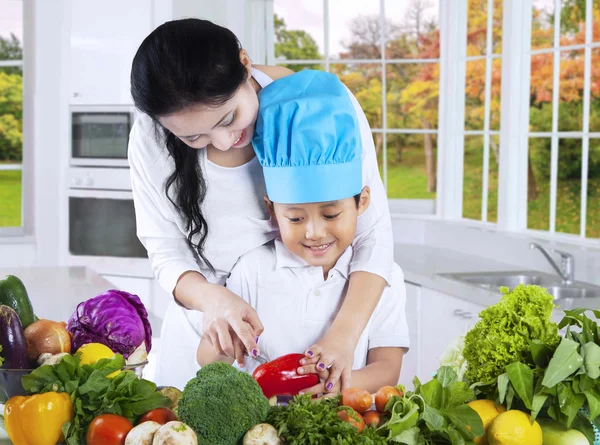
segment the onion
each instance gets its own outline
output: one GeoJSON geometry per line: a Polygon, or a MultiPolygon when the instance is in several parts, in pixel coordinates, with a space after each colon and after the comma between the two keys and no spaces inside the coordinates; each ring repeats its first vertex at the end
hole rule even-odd
{"type": "Polygon", "coordinates": [[[27,327],[24,332],[27,345],[27,352],[30,360],[35,361],[44,353],[56,354],[63,353],[70,353],[71,349],[71,339],[69,334],[66,329],[66,323],[62,322],[56,322],[44,319],[40,319],[27,327]]]}

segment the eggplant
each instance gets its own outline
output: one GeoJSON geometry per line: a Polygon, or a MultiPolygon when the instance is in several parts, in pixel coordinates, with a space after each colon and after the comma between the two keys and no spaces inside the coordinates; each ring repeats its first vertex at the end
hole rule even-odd
{"type": "Polygon", "coordinates": [[[22,325],[20,320],[15,310],[5,305],[0,305],[0,344],[2,348],[1,354],[4,360],[2,366],[5,369],[25,369],[30,368],[30,365],[27,353],[27,346],[22,325]]]}

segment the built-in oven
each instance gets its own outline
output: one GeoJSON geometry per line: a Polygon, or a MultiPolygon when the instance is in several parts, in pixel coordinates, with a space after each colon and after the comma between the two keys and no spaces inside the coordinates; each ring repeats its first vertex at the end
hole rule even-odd
{"type": "Polygon", "coordinates": [[[69,167],[68,212],[68,261],[70,265],[81,265],[90,267],[101,274],[152,278],[152,273],[146,251],[137,236],[134,205],[128,168],[69,167]]]}
{"type": "Polygon", "coordinates": [[[127,167],[127,151],[129,135],[134,119],[134,107],[125,105],[109,106],[74,106],[70,110],[71,143],[70,166],[79,166],[127,167]]]}

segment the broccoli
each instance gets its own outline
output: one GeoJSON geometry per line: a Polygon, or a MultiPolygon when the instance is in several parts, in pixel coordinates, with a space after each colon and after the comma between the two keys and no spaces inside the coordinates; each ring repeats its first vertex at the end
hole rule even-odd
{"type": "Polygon", "coordinates": [[[197,433],[199,445],[232,445],[241,444],[245,433],[255,425],[264,422],[267,416],[269,408],[269,403],[257,382],[248,374],[239,371],[232,366],[225,363],[217,362],[205,366],[199,370],[195,378],[188,382],[179,401],[178,412],[180,419],[188,425],[197,433]]]}

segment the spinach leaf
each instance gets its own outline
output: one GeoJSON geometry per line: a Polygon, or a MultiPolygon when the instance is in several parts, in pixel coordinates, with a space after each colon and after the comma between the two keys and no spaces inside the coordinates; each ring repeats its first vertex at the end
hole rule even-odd
{"type": "Polygon", "coordinates": [[[563,338],[550,361],[542,382],[543,385],[549,388],[553,387],[577,371],[584,361],[578,351],[580,345],[576,342],[565,338],[563,338]]]}

